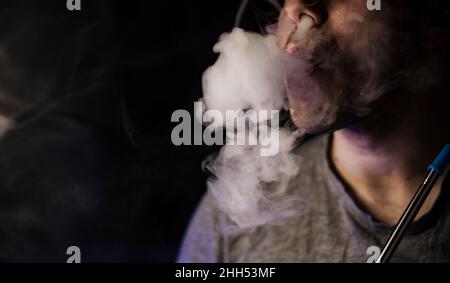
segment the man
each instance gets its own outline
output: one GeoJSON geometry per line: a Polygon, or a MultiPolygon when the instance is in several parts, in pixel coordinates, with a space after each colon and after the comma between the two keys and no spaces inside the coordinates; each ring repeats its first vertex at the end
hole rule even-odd
{"type": "MultiPolygon", "coordinates": [[[[314,55],[309,59],[314,67],[306,78],[292,72],[285,80],[291,118],[295,125],[309,133],[317,135],[295,150],[299,163],[299,175],[290,182],[289,191],[303,199],[306,204],[302,212],[279,225],[264,225],[234,234],[223,234],[218,228],[223,218],[211,196],[207,194],[202,201],[189,227],[179,257],[180,262],[366,262],[371,255],[369,247],[375,246],[381,248],[425,175],[427,166],[445,143],[450,141],[449,121],[448,66],[448,27],[446,21],[448,14],[447,1],[382,1],[382,11],[368,11],[366,0],[340,0],[314,1],[286,0],[280,14],[278,26],[279,46],[294,57],[306,53],[314,55]],[[310,17],[315,24],[304,40],[295,41],[292,36],[302,16],[310,17]]],[[[442,178],[435,186],[407,232],[391,261],[396,262],[450,262],[450,204],[448,179],[442,178]]]]}

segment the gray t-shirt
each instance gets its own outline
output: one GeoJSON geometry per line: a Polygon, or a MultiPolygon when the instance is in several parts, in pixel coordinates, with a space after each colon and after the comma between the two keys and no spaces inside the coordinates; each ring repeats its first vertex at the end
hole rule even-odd
{"type": "MultiPolygon", "coordinates": [[[[221,233],[219,227],[224,215],[220,213],[212,196],[206,193],[193,217],[184,239],[178,259],[179,262],[308,262],[366,262],[377,253],[370,246],[382,247],[392,231],[393,227],[375,221],[354,202],[344,184],[335,173],[327,158],[329,150],[330,136],[322,135],[307,142],[294,151],[300,167],[298,176],[291,180],[288,191],[302,198],[306,204],[301,213],[288,219],[280,225],[264,225],[238,234],[228,235],[221,233]]],[[[450,233],[449,182],[448,177],[443,186],[442,191],[432,210],[411,225],[390,262],[450,262],[450,233]]]]}

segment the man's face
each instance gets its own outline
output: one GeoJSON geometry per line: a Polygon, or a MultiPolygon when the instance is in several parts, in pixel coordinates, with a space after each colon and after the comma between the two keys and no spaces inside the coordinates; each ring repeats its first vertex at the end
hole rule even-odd
{"type": "Polygon", "coordinates": [[[289,69],[285,83],[291,117],[296,126],[310,133],[320,132],[332,128],[338,128],[359,117],[367,115],[370,111],[369,106],[395,87],[395,80],[399,73],[400,53],[406,44],[399,39],[391,40],[399,36],[393,27],[389,10],[388,1],[383,1],[383,11],[368,11],[366,0],[320,0],[316,1],[286,0],[280,15],[277,30],[280,47],[286,50],[290,57],[289,69]],[[302,16],[312,18],[314,25],[301,39],[293,35],[302,16]],[[393,43],[398,41],[398,47],[393,43]],[[306,5],[314,1],[313,5],[306,5]]]}

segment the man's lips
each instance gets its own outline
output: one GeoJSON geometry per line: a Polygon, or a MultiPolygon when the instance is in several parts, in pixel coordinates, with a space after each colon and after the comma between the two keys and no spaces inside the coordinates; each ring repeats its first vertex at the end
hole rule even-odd
{"type": "Polygon", "coordinates": [[[300,100],[304,102],[309,99],[315,99],[310,95],[316,92],[318,88],[322,88],[324,83],[326,84],[326,78],[330,76],[329,70],[322,67],[325,62],[324,58],[319,60],[312,60],[308,61],[307,65],[301,69],[296,71],[295,69],[288,74],[285,79],[285,84],[286,94],[289,102],[292,103],[293,101],[300,100]]]}

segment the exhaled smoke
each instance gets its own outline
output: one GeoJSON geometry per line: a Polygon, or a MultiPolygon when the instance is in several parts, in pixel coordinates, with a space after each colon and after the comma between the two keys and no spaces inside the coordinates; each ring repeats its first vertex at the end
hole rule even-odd
{"type": "Polygon", "coordinates": [[[216,63],[205,72],[203,83],[204,99],[208,108],[218,110],[245,109],[279,109],[283,106],[284,100],[282,93],[282,86],[283,75],[281,62],[279,59],[281,52],[277,45],[277,40],[275,36],[264,36],[254,33],[248,33],[236,27],[231,33],[222,35],[220,42],[215,45],[214,52],[220,52],[220,56],[216,63]]]}
{"type": "Polygon", "coordinates": [[[290,152],[296,137],[283,129],[280,133],[280,151],[276,156],[262,157],[258,146],[224,146],[217,157],[213,160],[207,160],[206,165],[209,171],[214,172],[215,178],[208,180],[208,189],[217,202],[219,208],[225,213],[229,220],[222,225],[223,232],[233,232],[239,229],[244,229],[266,224],[274,224],[286,218],[299,212],[302,208],[301,200],[289,195],[287,191],[289,180],[298,173],[298,165],[290,152]]]}
{"type": "MultiPolygon", "coordinates": [[[[301,201],[287,193],[289,180],[298,173],[298,163],[291,154],[294,143],[301,135],[301,131],[290,132],[286,129],[279,129],[277,125],[271,125],[271,130],[279,130],[276,142],[279,146],[277,155],[271,156],[261,156],[261,145],[225,145],[216,158],[207,160],[204,164],[215,177],[208,181],[208,189],[215,198],[220,209],[228,216],[229,222],[225,224],[224,231],[229,232],[239,229],[249,228],[268,223],[276,223],[280,220],[297,213],[302,208],[301,201]]],[[[273,35],[263,35],[246,32],[236,27],[231,33],[223,35],[220,40],[214,48],[214,52],[221,52],[217,62],[205,72],[203,80],[204,100],[208,109],[223,111],[230,110],[280,110],[288,105],[284,93],[284,80],[290,68],[286,68],[286,54],[277,45],[278,39],[273,35]]],[[[232,131],[237,135],[255,135],[255,139],[259,138],[257,129],[251,129],[262,125],[257,123],[241,128],[232,127],[232,131]]],[[[301,29],[309,28],[307,23],[301,29]]],[[[228,124],[223,126],[227,128],[228,124]]]]}

